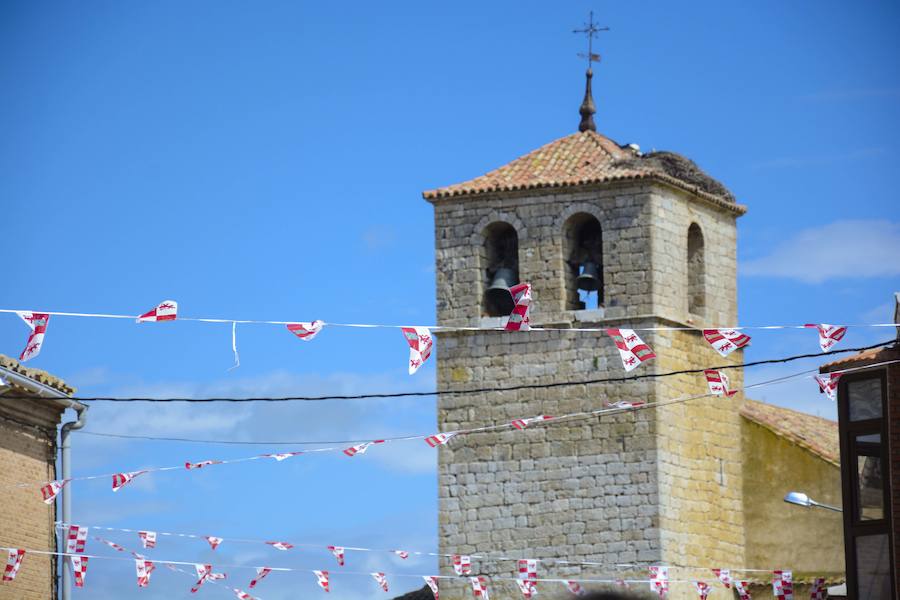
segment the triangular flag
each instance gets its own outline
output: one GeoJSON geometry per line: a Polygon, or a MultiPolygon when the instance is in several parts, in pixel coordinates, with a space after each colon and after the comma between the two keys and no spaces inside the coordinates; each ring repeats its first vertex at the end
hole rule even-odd
{"type": "Polygon", "coordinates": [[[453,555],[452,560],[455,573],[460,576],[471,574],[471,560],[470,556],[464,555],[453,555]]]}
{"type": "Polygon", "coordinates": [[[384,592],[388,592],[389,588],[386,578],[385,574],[382,572],[372,572],[371,574],[374,579],[378,585],[382,588],[384,592]]]}
{"type": "Polygon", "coordinates": [[[575,581],[565,581],[567,589],[570,593],[576,596],[583,596],[587,595],[587,591],[583,589],[579,583],[575,581]]]}
{"type": "Polygon", "coordinates": [[[606,329],[607,333],[614,341],[621,358],[624,368],[629,373],[643,362],[652,359],[656,356],[648,345],[647,346],[634,331],[629,329],[606,329]]]}
{"type": "Polygon", "coordinates": [[[303,341],[312,341],[324,326],[324,322],[319,320],[315,320],[311,322],[300,322],[287,324],[287,329],[303,341]]]}
{"type": "Polygon", "coordinates": [[[815,379],[820,388],[821,392],[825,393],[828,398],[833,401],[837,401],[838,382],[841,376],[841,373],[828,373],[826,374],[816,375],[815,379]]]}
{"type": "Polygon", "coordinates": [[[212,536],[204,536],[204,538],[209,544],[212,550],[216,550],[223,540],[223,538],[212,536]]]}
{"type": "Polygon", "coordinates": [[[728,377],[724,372],[717,370],[705,370],[704,373],[708,383],[709,389],[711,394],[718,395],[732,396],[736,394],[738,390],[730,390],[728,377]]]}
{"type": "Polygon", "coordinates": [[[475,577],[470,577],[470,581],[473,589],[473,597],[477,599],[489,600],[489,595],[486,580],[484,577],[477,576],[475,577]]]}
{"type": "Polygon", "coordinates": [[[698,592],[699,600],[707,600],[711,587],[703,581],[696,581],[695,584],[697,592],[698,592]]]}
{"type": "Polygon", "coordinates": [[[116,492],[139,476],[148,472],[149,471],[144,470],[140,471],[114,474],[112,477],[112,490],[116,492]]]}
{"type": "Polygon", "coordinates": [[[819,338],[820,349],[824,352],[828,352],[843,338],[847,331],[847,327],[827,324],[806,324],[805,327],[817,329],[819,338]]]}
{"type": "Polygon", "coordinates": [[[786,570],[776,570],[772,573],[774,574],[773,583],[773,595],[779,600],[793,600],[793,592],[792,571],[786,570]]]}
{"type": "Polygon", "coordinates": [[[151,574],[154,569],[154,565],[151,561],[144,559],[136,559],[135,562],[137,581],[138,587],[147,587],[149,584],[151,574]]]}
{"type": "Polygon", "coordinates": [[[17,311],[16,314],[28,325],[31,330],[25,348],[20,355],[19,359],[22,363],[36,357],[40,353],[46,332],[50,316],[48,313],[35,313],[31,312],[17,311]]]}
{"type": "Polygon", "coordinates": [[[143,547],[146,549],[153,549],[156,545],[157,537],[157,533],[153,531],[139,531],[138,534],[143,547]]]}
{"type": "Polygon", "coordinates": [[[83,527],[76,525],[70,525],[68,529],[66,543],[66,553],[83,553],[85,550],[85,545],[89,530],[88,527],[83,527]]]}
{"type": "Polygon", "coordinates": [[[328,550],[330,550],[336,559],[339,566],[344,566],[345,562],[345,556],[343,547],[333,546],[327,546],[328,550]]]}
{"type": "Polygon", "coordinates": [[[291,549],[295,546],[287,542],[275,541],[267,541],[265,543],[279,550],[286,551],[291,549]]]}
{"type": "Polygon", "coordinates": [[[425,438],[425,442],[431,447],[433,448],[437,446],[447,444],[458,432],[448,432],[446,433],[438,433],[431,436],[425,438]]]}
{"type": "Polygon", "coordinates": [[[712,569],[713,572],[726,588],[730,589],[732,585],[732,580],[729,569],[712,569]]]}
{"type": "Polygon", "coordinates": [[[737,330],[731,329],[709,329],[702,332],[705,339],[721,356],[725,357],[735,350],[744,347],[750,343],[751,338],[737,330]]]}
{"type": "Polygon", "coordinates": [[[84,587],[84,581],[88,565],[89,558],[85,556],[69,556],[73,573],[75,587],[84,587]]]}
{"type": "Polygon", "coordinates": [[[530,328],[530,321],[529,314],[532,297],[532,286],[528,283],[523,283],[514,286],[509,289],[513,299],[514,307],[505,327],[506,331],[528,331],[530,328]]]}
{"type": "Polygon", "coordinates": [[[431,590],[434,596],[435,600],[439,600],[439,596],[438,583],[437,578],[432,576],[422,576],[428,586],[431,590]]]}
{"type": "Polygon", "coordinates": [[[511,421],[511,425],[517,429],[522,430],[526,429],[530,424],[542,421],[554,419],[552,416],[543,415],[539,415],[539,416],[521,419],[516,419],[511,421]]]}
{"type": "Polygon", "coordinates": [[[8,582],[14,580],[20,568],[26,552],[24,549],[16,549],[8,548],[8,557],[2,580],[8,582]]]}
{"type": "Polygon", "coordinates": [[[60,480],[48,482],[48,483],[41,487],[41,491],[44,504],[51,504],[63,488],[70,480],[66,479],[64,480],[60,480]]]}
{"type": "Polygon", "coordinates": [[[177,302],[172,300],[167,300],[160,303],[153,309],[139,316],[135,321],[139,323],[144,322],[159,322],[176,320],[177,316],[177,302]]]}
{"type": "Polygon", "coordinates": [[[357,454],[364,454],[369,447],[375,444],[380,444],[384,443],[384,440],[373,440],[375,441],[366,442],[343,450],[344,454],[351,457],[357,454]]]}
{"type": "Polygon", "coordinates": [[[668,573],[668,567],[658,566],[651,566],[649,568],[651,580],[650,581],[650,589],[658,594],[660,598],[664,598],[668,592],[669,588],[668,573]]]}
{"type": "Polygon", "coordinates": [[[409,358],[408,371],[410,375],[414,374],[424,363],[431,355],[433,347],[433,337],[427,327],[401,327],[401,330],[409,346],[409,358]]]}
{"type": "Polygon", "coordinates": [[[251,580],[249,584],[249,588],[253,588],[273,570],[267,567],[261,567],[257,569],[257,573],[255,578],[251,580]]]}
{"type": "Polygon", "coordinates": [[[315,570],[314,573],[317,579],[318,584],[324,591],[329,592],[329,575],[328,571],[315,570]]]}

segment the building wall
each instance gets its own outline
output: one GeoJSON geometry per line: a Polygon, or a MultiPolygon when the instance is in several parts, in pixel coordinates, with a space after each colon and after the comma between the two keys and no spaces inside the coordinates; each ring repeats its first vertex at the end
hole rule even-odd
{"type": "MultiPolygon", "coordinates": [[[[5,400],[0,397],[0,501],[3,517],[0,521],[0,545],[37,550],[54,550],[56,546],[54,528],[55,510],[42,502],[39,489],[35,486],[19,488],[9,486],[22,482],[37,482],[55,479],[56,425],[59,421],[60,411],[40,400],[5,400]]],[[[0,600],[47,600],[55,596],[56,567],[50,556],[27,553],[14,582],[0,583],[0,600]]]]}
{"type": "Polygon", "coordinates": [[[900,532],[900,490],[900,366],[894,364],[887,366],[887,377],[889,445],[889,453],[890,468],[889,479],[891,494],[891,513],[893,537],[894,581],[895,589],[900,591],[900,532]]]}
{"type": "Polygon", "coordinates": [[[746,526],[746,566],[754,568],[793,568],[795,580],[804,580],[816,576],[828,577],[829,581],[842,580],[845,572],[842,514],[822,509],[808,509],[785,503],[782,498],[790,491],[801,491],[820,502],[836,506],[842,505],[840,468],[754,422],[742,418],[742,434],[746,457],[743,468],[744,490],[744,511],[746,526]]]}
{"type": "MultiPolygon", "coordinates": [[[[608,563],[691,564],[704,559],[739,563],[743,537],[740,513],[740,437],[735,400],[686,404],[513,431],[480,433],[456,439],[439,450],[440,553],[463,554],[489,549],[513,556],[555,557],[608,563]],[[723,472],[726,484],[716,483],[723,472]]],[[[471,326],[482,324],[480,303],[485,284],[480,257],[483,229],[497,219],[513,224],[519,235],[519,279],[533,284],[533,324],[615,327],[650,327],[683,323],[687,309],[687,230],[693,218],[703,225],[707,252],[708,304],[712,315],[734,323],[734,247],[716,248],[718,244],[734,244],[734,216],[723,219],[713,209],[680,207],[691,200],[655,184],[626,184],[569,194],[517,195],[435,202],[438,317],[440,325],[471,326]],[[578,211],[596,215],[603,228],[605,311],[565,311],[563,235],[565,221],[578,211]]],[[[619,355],[607,335],[563,331],[527,333],[439,332],[437,348],[440,392],[482,386],[564,382],[624,375],[619,355]]],[[[508,422],[517,417],[593,410],[619,400],[650,402],[707,391],[704,377],[694,375],[661,383],[649,380],[472,395],[440,395],[437,423],[442,431],[508,422]]],[[[718,361],[697,332],[641,334],[661,358],[640,366],[639,374],[702,366],[718,361]]],[[[560,566],[542,571],[544,576],[610,577],[611,570],[560,566]]],[[[473,563],[475,574],[511,576],[517,571],[514,561],[473,563]]],[[[442,582],[442,598],[470,597],[469,587],[442,582]]],[[[494,585],[496,597],[518,597],[519,591],[494,585]]],[[[695,596],[693,590],[673,588],[672,598],[695,596]]],[[[449,560],[443,562],[442,573],[453,573],[449,560]]],[[[633,574],[647,576],[644,568],[633,574]]]]}

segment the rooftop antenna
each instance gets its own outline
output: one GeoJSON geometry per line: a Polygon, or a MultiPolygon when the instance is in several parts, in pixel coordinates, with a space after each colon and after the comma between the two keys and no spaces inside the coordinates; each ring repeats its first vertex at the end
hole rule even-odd
{"type": "Polygon", "coordinates": [[[591,63],[595,62],[599,63],[601,59],[600,55],[593,53],[592,46],[593,39],[602,31],[609,31],[609,27],[599,27],[593,21],[593,11],[589,12],[589,21],[585,23],[582,29],[574,29],[573,33],[586,35],[588,42],[588,54],[578,53],[578,56],[587,60],[586,82],[585,95],[579,111],[581,117],[581,121],[579,125],[579,131],[596,131],[596,127],[593,120],[593,116],[596,111],[594,102],[592,96],[591,84],[592,72],[591,63]]]}

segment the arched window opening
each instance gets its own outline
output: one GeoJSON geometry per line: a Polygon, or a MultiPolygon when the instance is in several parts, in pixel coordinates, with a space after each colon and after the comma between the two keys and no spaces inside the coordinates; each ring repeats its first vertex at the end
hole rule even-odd
{"type": "Polygon", "coordinates": [[[489,225],[484,231],[484,241],[482,261],[484,277],[485,289],[482,305],[482,313],[488,316],[507,316],[512,312],[514,305],[509,288],[519,283],[518,254],[518,236],[516,231],[510,224],[503,222],[496,222],[489,225]]]}
{"type": "Polygon", "coordinates": [[[687,245],[688,301],[688,312],[695,315],[703,316],[705,312],[705,262],[703,234],[698,224],[694,223],[689,226],[687,245]]]}
{"type": "Polygon", "coordinates": [[[600,222],[592,215],[585,213],[578,213],[569,218],[566,222],[564,229],[565,286],[566,290],[565,301],[567,310],[595,309],[604,306],[602,232],[600,222]]]}

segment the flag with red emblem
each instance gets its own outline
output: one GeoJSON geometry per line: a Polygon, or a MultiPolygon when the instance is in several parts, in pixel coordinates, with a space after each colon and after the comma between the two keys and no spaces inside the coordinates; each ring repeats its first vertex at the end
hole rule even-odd
{"type": "Polygon", "coordinates": [[[471,574],[471,560],[470,556],[464,555],[453,555],[452,560],[455,573],[460,576],[471,574]]]}
{"type": "Polygon", "coordinates": [[[820,346],[823,352],[828,352],[843,338],[847,331],[847,327],[827,324],[806,324],[805,327],[810,328],[815,328],[818,332],[820,346]]]}
{"type": "Polygon", "coordinates": [[[212,536],[204,536],[204,538],[209,544],[212,550],[216,550],[223,540],[223,538],[212,536]]]}
{"type": "Polygon", "coordinates": [[[825,579],[820,577],[813,580],[811,587],[810,600],[826,600],[827,592],[825,586],[825,579]]]}
{"type": "Polygon", "coordinates": [[[328,550],[330,550],[336,559],[339,566],[344,566],[345,562],[345,552],[344,547],[332,546],[327,546],[328,550]]]}
{"type": "Polygon", "coordinates": [[[226,579],[226,575],[221,573],[213,573],[211,564],[194,564],[198,579],[198,580],[191,589],[191,593],[196,593],[203,584],[207,581],[226,579]]]}
{"type": "Polygon", "coordinates": [[[438,433],[431,436],[425,438],[425,442],[432,448],[448,443],[458,432],[449,432],[447,433],[438,433]]]}
{"type": "Polygon", "coordinates": [[[524,283],[513,286],[509,290],[513,299],[514,307],[505,327],[506,331],[528,331],[530,328],[529,312],[532,299],[532,289],[530,283],[524,283]]]}
{"type": "Polygon", "coordinates": [[[3,580],[8,582],[14,580],[20,568],[26,552],[24,549],[16,549],[8,548],[8,557],[3,576],[3,580]]]}
{"type": "Polygon", "coordinates": [[[286,551],[291,549],[295,546],[287,542],[277,541],[267,541],[265,543],[279,550],[286,551]]]}
{"type": "Polygon", "coordinates": [[[740,600],[751,600],[751,596],[748,590],[750,584],[746,581],[734,580],[733,583],[735,590],[738,595],[740,600]]]}
{"type": "Polygon", "coordinates": [[[280,462],[287,459],[297,455],[303,454],[303,451],[297,451],[293,452],[285,453],[267,454],[261,455],[263,457],[273,458],[277,461],[280,462]]]}
{"type": "Polygon", "coordinates": [[[329,592],[329,575],[328,571],[315,570],[314,573],[317,579],[318,584],[324,591],[329,592]]]}
{"type": "Polygon", "coordinates": [[[630,409],[637,408],[645,404],[645,402],[635,401],[618,401],[608,404],[605,408],[624,409],[630,409]]]}
{"type": "Polygon", "coordinates": [[[707,600],[710,590],[710,586],[702,581],[696,581],[695,584],[697,592],[698,592],[699,600],[707,600]]]}
{"type": "Polygon", "coordinates": [[[428,586],[432,592],[434,596],[435,600],[439,600],[439,596],[438,583],[437,578],[430,576],[422,576],[428,586]]]}
{"type": "Polygon", "coordinates": [[[123,487],[132,482],[137,477],[148,472],[145,470],[140,471],[114,474],[112,477],[112,490],[116,492],[123,487]]]}
{"type": "Polygon", "coordinates": [[[543,415],[539,415],[539,416],[521,419],[516,419],[511,421],[511,425],[517,429],[522,430],[526,429],[530,425],[537,422],[554,419],[552,416],[543,415]]]}
{"type": "Polygon", "coordinates": [[[236,597],[240,600],[257,600],[246,592],[236,588],[232,589],[234,590],[236,597]]]}
{"type": "Polygon", "coordinates": [[[424,363],[431,355],[433,347],[433,338],[428,328],[424,327],[401,327],[401,331],[406,339],[409,346],[409,360],[408,371],[410,375],[414,374],[424,363]]]}
{"type": "Polygon", "coordinates": [[[711,394],[718,395],[732,396],[736,394],[738,390],[730,390],[730,385],[728,377],[724,372],[716,370],[705,370],[704,373],[708,383],[709,389],[711,394]]]}
{"type": "Polygon", "coordinates": [[[410,554],[406,551],[402,550],[393,550],[393,553],[398,556],[402,559],[404,560],[408,559],[409,555],[410,554]]]}
{"type": "Polygon", "coordinates": [[[583,589],[579,583],[575,581],[566,581],[566,586],[568,591],[572,594],[576,596],[583,596],[587,595],[587,591],[583,589]]]}
{"type": "Polygon", "coordinates": [[[378,585],[382,588],[384,592],[388,592],[389,588],[386,578],[385,574],[382,572],[372,572],[371,575],[375,580],[378,585]]]}
{"type": "Polygon", "coordinates": [[[369,447],[376,444],[380,444],[384,443],[384,440],[375,440],[373,441],[367,442],[344,449],[343,452],[346,455],[351,457],[360,454],[364,454],[369,447]]]}
{"type": "Polygon", "coordinates": [[[489,600],[489,596],[486,579],[480,576],[470,577],[470,581],[472,585],[473,593],[473,597],[477,599],[489,600]]]}
{"type": "Polygon", "coordinates": [[[177,302],[172,300],[167,300],[160,303],[154,308],[147,312],[139,316],[135,321],[139,323],[144,322],[159,322],[176,320],[177,316],[177,302]]]}
{"type": "Polygon", "coordinates": [[[607,329],[607,334],[612,338],[619,353],[624,367],[627,372],[630,372],[643,362],[652,359],[656,356],[648,345],[646,345],[634,331],[629,329],[607,329]]]}
{"type": "Polygon", "coordinates": [[[711,569],[716,576],[723,584],[726,588],[730,589],[732,584],[732,580],[729,569],[711,569]]]}
{"type": "Polygon", "coordinates": [[[136,574],[138,587],[147,587],[149,584],[151,574],[155,567],[153,563],[149,560],[143,559],[135,559],[136,574]]]}
{"type": "Polygon", "coordinates": [[[28,325],[31,330],[24,349],[20,355],[19,360],[25,362],[35,357],[40,353],[46,332],[50,316],[48,313],[38,313],[18,311],[15,313],[28,325]]]}
{"type": "Polygon", "coordinates": [[[85,556],[69,556],[73,573],[75,587],[84,587],[84,581],[88,565],[89,558],[85,556]]]}
{"type": "Polygon", "coordinates": [[[779,600],[793,600],[793,592],[792,571],[786,570],[775,570],[773,573],[773,595],[779,600]]]}
{"type": "Polygon", "coordinates": [[[721,356],[725,357],[737,349],[742,348],[749,344],[751,339],[750,337],[734,329],[709,329],[702,332],[705,339],[721,356]]]}
{"type": "Polygon", "coordinates": [[[94,539],[103,543],[115,550],[121,552],[126,552],[125,548],[121,546],[114,542],[95,536],[94,539]]]}
{"type": "Polygon", "coordinates": [[[64,480],[51,481],[40,488],[44,504],[51,504],[63,488],[69,481],[68,478],[64,480]]]}
{"type": "Polygon", "coordinates": [[[815,375],[815,379],[819,386],[822,393],[825,393],[828,398],[833,401],[837,401],[837,395],[838,381],[841,376],[841,373],[828,373],[828,374],[815,375]]]}
{"type": "Polygon", "coordinates": [[[249,588],[253,588],[273,570],[267,567],[261,567],[257,569],[256,577],[249,582],[249,588]]]}
{"type": "Polygon", "coordinates": [[[143,547],[146,549],[153,549],[156,545],[157,537],[157,533],[153,531],[139,531],[138,534],[143,547]]]}
{"type": "Polygon", "coordinates": [[[650,576],[650,586],[651,590],[657,593],[660,598],[665,598],[669,590],[668,567],[660,566],[649,566],[650,576]]]}
{"type": "Polygon", "coordinates": [[[88,527],[83,527],[76,525],[72,525],[68,528],[66,544],[66,553],[83,553],[85,549],[86,540],[89,532],[88,527]]]}
{"type": "Polygon", "coordinates": [[[517,579],[516,583],[524,598],[529,599],[538,593],[537,592],[536,585],[533,581],[517,579]]]}
{"type": "Polygon", "coordinates": [[[185,468],[189,470],[198,469],[208,466],[218,464],[222,464],[222,461],[216,460],[206,460],[194,463],[189,462],[185,462],[185,468]]]}
{"type": "Polygon", "coordinates": [[[287,329],[303,341],[311,341],[320,332],[324,325],[324,322],[319,320],[315,320],[311,322],[300,322],[287,324],[287,329]]]}

